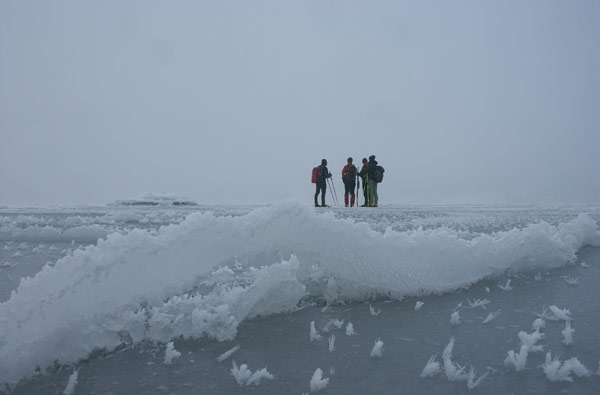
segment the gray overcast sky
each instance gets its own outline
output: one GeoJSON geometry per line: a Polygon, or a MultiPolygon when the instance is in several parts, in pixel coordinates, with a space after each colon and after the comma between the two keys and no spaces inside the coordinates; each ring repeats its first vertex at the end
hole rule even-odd
{"type": "Polygon", "coordinates": [[[311,169],[327,157],[341,196],[340,171],[349,155],[359,160],[374,153],[387,172],[380,190],[380,203],[600,202],[600,0],[420,1],[20,1],[0,0],[0,204],[105,203],[150,192],[171,192],[188,196],[201,203],[273,203],[288,197],[312,203],[311,169]]]}

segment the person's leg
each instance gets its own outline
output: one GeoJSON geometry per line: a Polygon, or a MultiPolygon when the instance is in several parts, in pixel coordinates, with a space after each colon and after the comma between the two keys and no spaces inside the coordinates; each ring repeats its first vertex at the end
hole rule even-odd
{"type": "Polygon", "coordinates": [[[356,185],[356,182],[355,181],[352,181],[348,182],[348,187],[351,198],[350,206],[353,207],[355,202],[355,194],[354,190],[356,185]]]}
{"type": "Polygon", "coordinates": [[[345,190],[344,197],[345,201],[345,205],[347,208],[349,203],[348,196],[350,192],[350,184],[348,181],[344,181],[344,186],[345,190]]]}
{"type": "Polygon", "coordinates": [[[321,185],[321,196],[322,206],[324,206],[326,205],[325,201],[326,195],[326,189],[327,187],[325,183],[321,185]]]}
{"type": "Polygon", "coordinates": [[[318,196],[320,191],[320,187],[319,183],[316,183],[316,191],[314,197],[314,202],[315,206],[318,206],[318,196]]]}
{"type": "Polygon", "coordinates": [[[373,202],[375,207],[379,206],[378,205],[378,192],[377,187],[378,189],[378,184],[376,183],[374,183],[374,198],[373,202]]]}
{"type": "Polygon", "coordinates": [[[374,180],[370,180],[368,181],[369,195],[369,205],[370,207],[374,206],[375,198],[375,187],[376,183],[374,180]]]}

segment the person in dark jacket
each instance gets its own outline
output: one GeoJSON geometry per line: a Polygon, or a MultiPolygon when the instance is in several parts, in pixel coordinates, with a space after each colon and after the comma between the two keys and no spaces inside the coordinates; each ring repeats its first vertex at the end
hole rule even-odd
{"type": "Polygon", "coordinates": [[[355,195],[354,190],[356,186],[357,172],[357,168],[352,164],[353,160],[350,156],[347,160],[347,163],[342,170],[342,178],[345,188],[345,192],[344,196],[345,202],[345,207],[349,207],[349,194],[350,196],[350,207],[353,207],[355,202],[355,195]]]}
{"type": "Polygon", "coordinates": [[[362,160],[362,167],[360,172],[359,175],[362,179],[364,203],[361,207],[368,207],[369,205],[368,181],[367,172],[368,164],[368,160],[364,157],[362,160]]]}
{"type": "Polygon", "coordinates": [[[326,191],[326,180],[332,176],[329,172],[327,168],[327,160],[323,158],[321,164],[319,167],[319,171],[317,176],[316,185],[316,192],[314,198],[315,207],[326,207],[330,207],[325,203],[326,191]],[[318,201],[318,196],[321,192],[321,205],[319,206],[318,201]]]}
{"type": "Polygon", "coordinates": [[[377,184],[375,177],[375,172],[379,163],[375,159],[375,155],[370,155],[367,170],[368,183],[369,201],[369,207],[378,207],[378,203],[377,184]]]}

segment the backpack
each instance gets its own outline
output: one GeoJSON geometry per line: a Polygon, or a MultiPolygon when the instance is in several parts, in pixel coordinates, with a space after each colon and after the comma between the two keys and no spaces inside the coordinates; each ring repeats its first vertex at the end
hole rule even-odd
{"type": "Polygon", "coordinates": [[[356,166],[352,165],[353,166],[348,167],[347,172],[347,179],[349,180],[353,180],[356,178],[357,170],[356,166]]]}
{"type": "Polygon", "coordinates": [[[374,176],[376,184],[377,183],[381,183],[383,179],[383,177],[385,170],[382,166],[377,166],[374,172],[374,176]]]}
{"type": "Polygon", "coordinates": [[[321,166],[317,166],[319,167],[314,167],[312,171],[312,175],[311,182],[313,183],[317,183],[318,178],[321,178],[323,169],[321,166]]]}

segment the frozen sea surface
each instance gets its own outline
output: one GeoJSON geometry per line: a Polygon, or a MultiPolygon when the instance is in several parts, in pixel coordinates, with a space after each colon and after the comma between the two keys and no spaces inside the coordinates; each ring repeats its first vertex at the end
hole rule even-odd
{"type": "Polygon", "coordinates": [[[1,208],[0,213],[0,378],[5,392],[18,394],[63,393],[78,368],[73,394],[164,394],[309,393],[312,375],[319,367],[328,381],[320,393],[343,394],[386,393],[468,393],[467,375],[472,365],[477,377],[488,374],[472,392],[491,393],[600,393],[600,294],[596,288],[600,280],[600,206],[539,207],[535,206],[384,206],[377,209],[342,209],[320,210],[291,201],[266,207],[200,206],[1,208]],[[522,371],[504,362],[510,350],[518,353],[522,346],[518,332],[533,333],[532,324],[545,311],[542,352],[529,351],[522,371]],[[564,364],[558,377],[568,381],[550,381],[543,368],[548,350],[562,362],[575,357],[589,372],[571,372],[564,364]],[[267,368],[260,380],[238,382],[232,373],[233,362],[254,372],[267,368]],[[435,353],[441,371],[432,377],[420,378],[423,368],[435,353]],[[565,344],[566,321],[554,318],[550,305],[570,318],[573,344],[565,344]],[[452,338],[454,342],[449,366],[445,366],[441,355],[452,338]],[[465,374],[450,382],[445,372],[465,366],[465,374]],[[384,342],[381,357],[369,356],[377,340],[384,342]],[[310,331],[312,321],[320,338],[311,340],[310,331]],[[346,335],[346,325],[351,322],[355,335],[346,335]],[[167,361],[165,357],[168,342],[174,342],[167,361]]]}

